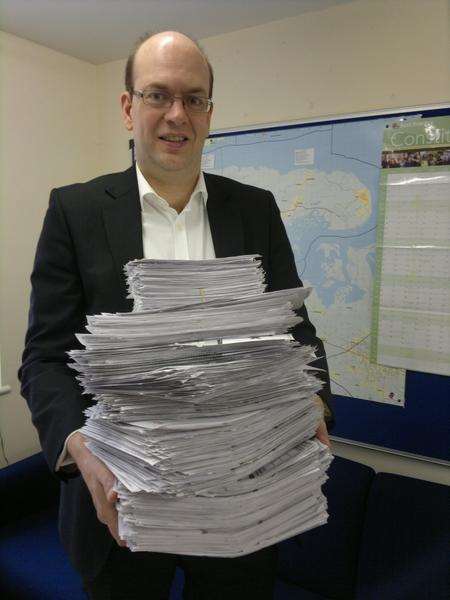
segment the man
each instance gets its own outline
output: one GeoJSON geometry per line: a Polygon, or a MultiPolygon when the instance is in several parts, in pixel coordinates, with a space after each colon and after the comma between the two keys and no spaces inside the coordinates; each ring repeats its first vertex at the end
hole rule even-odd
{"type": "MultiPolygon", "coordinates": [[[[91,398],[83,395],[67,363],[66,351],[77,346],[74,334],[83,330],[86,314],[129,310],[122,265],[134,258],[206,258],[254,253],[262,254],[269,290],[300,286],[291,250],[272,194],[200,171],[202,149],[209,130],[212,111],[212,69],[200,48],[189,38],[177,32],[166,32],[146,38],[127,62],[126,91],[120,96],[125,127],[133,133],[137,164],[123,173],[103,176],[85,184],[77,184],[52,191],[33,270],[30,320],[21,372],[22,392],[29,404],[49,466],[61,477],[60,534],[75,566],[83,576],[90,598],[167,598],[175,566],[181,563],[186,573],[185,598],[271,598],[276,556],[273,547],[242,558],[224,559],[129,552],[118,535],[113,474],[86,448],[82,434],[78,430],[84,422],[83,412],[91,398]]],[[[303,308],[304,323],[296,328],[295,337],[318,348],[318,356],[323,356],[323,348],[303,308]]],[[[328,444],[325,422],[320,423],[317,436],[328,444]]],[[[329,396],[328,380],[322,398],[329,396]]],[[[317,362],[326,371],[325,358],[317,362]]]]}

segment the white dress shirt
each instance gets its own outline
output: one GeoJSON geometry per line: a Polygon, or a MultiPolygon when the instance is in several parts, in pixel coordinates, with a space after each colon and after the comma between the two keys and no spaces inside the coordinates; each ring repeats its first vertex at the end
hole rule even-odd
{"type": "MultiPolygon", "coordinates": [[[[136,161],[136,170],[141,209],[143,240],[143,252],[144,258],[179,260],[195,260],[215,258],[215,254],[206,206],[208,195],[203,173],[201,171],[196,185],[185,208],[179,213],[157,194],[145,178],[136,161]]],[[[67,442],[77,429],[67,437],[62,451],[56,465],[56,470],[75,463],[67,452],[67,442]]]]}
{"type": "Polygon", "coordinates": [[[142,215],[143,247],[144,258],[179,260],[194,260],[215,258],[215,255],[206,206],[208,196],[203,173],[201,172],[196,185],[185,208],[179,213],[154,191],[141,172],[136,162],[136,168],[142,215]]]}

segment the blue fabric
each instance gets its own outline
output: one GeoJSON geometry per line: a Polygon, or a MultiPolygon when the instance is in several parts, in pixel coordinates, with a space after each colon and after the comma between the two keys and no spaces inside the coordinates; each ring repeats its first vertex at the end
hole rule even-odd
{"type": "Polygon", "coordinates": [[[58,537],[56,521],[56,508],[51,508],[34,515],[30,515],[13,524],[2,527],[0,531],[0,597],[5,599],[26,600],[86,600],[86,596],[82,589],[82,581],[70,564],[58,537]]]}
{"type": "MultiPolygon", "coordinates": [[[[279,579],[276,585],[275,600],[381,600],[448,600],[450,585],[448,577],[448,541],[450,537],[450,487],[396,475],[378,474],[375,479],[371,468],[337,457],[329,470],[330,480],[323,486],[329,501],[330,520],[328,524],[279,544],[279,579]],[[358,582],[354,596],[355,572],[359,557],[358,582]]],[[[71,566],[59,541],[56,524],[56,507],[58,484],[50,475],[40,453],[0,471],[1,520],[3,525],[0,529],[0,598],[22,600],[86,600],[80,578],[71,566]]],[[[184,576],[178,568],[169,600],[181,600],[184,576]]]]}
{"type": "Polygon", "coordinates": [[[279,547],[279,574],[283,580],[294,583],[307,590],[334,600],[346,600],[353,598],[360,542],[368,493],[375,474],[373,469],[349,460],[336,457],[332,463],[328,472],[329,478],[323,489],[328,501],[329,520],[327,524],[281,543],[279,547]]]}
{"type": "Polygon", "coordinates": [[[363,536],[358,577],[357,596],[358,600],[447,600],[450,596],[450,560],[450,488],[443,485],[396,475],[380,473],[375,480],[368,505],[366,524],[363,536]]]}
{"type": "Polygon", "coordinates": [[[0,527],[8,522],[12,522],[23,517],[29,513],[31,508],[34,512],[49,506],[57,504],[59,493],[59,483],[56,478],[51,475],[42,453],[38,453],[1,469],[0,470],[0,527]],[[29,497],[32,492],[32,499],[29,497]]]}
{"type": "Polygon", "coordinates": [[[171,588],[169,596],[169,600],[182,600],[182,596],[184,584],[184,571],[178,567],[176,568],[174,579],[171,588]]]}

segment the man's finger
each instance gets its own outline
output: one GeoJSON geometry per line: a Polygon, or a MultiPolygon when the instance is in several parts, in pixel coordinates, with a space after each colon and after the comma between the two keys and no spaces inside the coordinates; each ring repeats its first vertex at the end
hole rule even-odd
{"type": "Polygon", "coordinates": [[[316,436],[319,441],[331,448],[331,443],[326,426],[324,420],[320,421],[319,425],[316,431],[316,436]]]}
{"type": "Polygon", "coordinates": [[[116,503],[118,499],[118,495],[116,491],[112,488],[107,491],[106,493],[106,497],[108,502],[112,504],[114,504],[116,503]]]}
{"type": "Polygon", "coordinates": [[[118,514],[116,508],[110,504],[104,502],[97,510],[97,515],[99,520],[108,527],[110,533],[116,542],[120,546],[126,546],[126,543],[120,539],[118,531],[118,514]]]}
{"type": "Polygon", "coordinates": [[[118,545],[122,547],[126,547],[126,542],[119,537],[118,528],[118,515],[117,511],[115,511],[115,515],[111,522],[108,526],[110,532],[112,536],[115,540],[118,545]]]}

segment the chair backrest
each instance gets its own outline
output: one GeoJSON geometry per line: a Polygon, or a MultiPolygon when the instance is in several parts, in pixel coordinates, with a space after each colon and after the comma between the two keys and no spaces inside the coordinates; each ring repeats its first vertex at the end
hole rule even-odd
{"type": "Polygon", "coordinates": [[[367,517],[362,539],[356,598],[360,600],[400,599],[417,600],[448,600],[450,596],[450,487],[399,475],[379,473],[373,484],[367,508],[367,517]]]}
{"type": "Polygon", "coordinates": [[[0,469],[0,526],[18,519],[28,514],[56,504],[59,497],[59,481],[52,476],[42,454],[38,453],[27,458],[0,469]]]}
{"type": "Polygon", "coordinates": [[[323,489],[328,501],[329,520],[327,524],[281,543],[279,547],[279,575],[281,579],[307,590],[334,600],[348,600],[353,597],[356,578],[360,541],[364,522],[367,498],[375,473],[371,468],[347,459],[336,457],[333,461],[328,472],[329,478],[323,489]]]}

